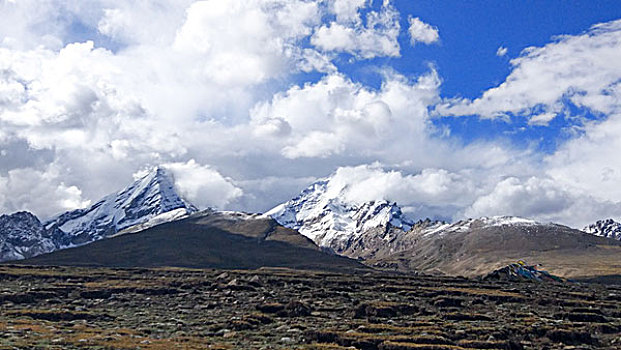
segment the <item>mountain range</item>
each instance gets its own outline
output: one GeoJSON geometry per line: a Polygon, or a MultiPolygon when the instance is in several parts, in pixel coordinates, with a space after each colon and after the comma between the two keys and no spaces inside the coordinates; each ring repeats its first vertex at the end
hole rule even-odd
{"type": "Polygon", "coordinates": [[[372,266],[407,271],[437,272],[446,274],[474,276],[481,275],[510,263],[523,259],[540,263],[561,275],[575,277],[615,274],[621,272],[621,242],[609,238],[618,238],[619,225],[606,221],[607,225],[599,225],[590,230],[581,231],[566,226],[510,216],[485,217],[461,220],[452,224],[428,219],[415,222],[407,217],[396,203],[377,201],[362,203],[350,203],[344,202],[346,188],[337,188],[326,178],[313,183],[301,192],[297,197],[270,210],[266,214],[283,225],[297,230],[323,248],[351,258],[359,259],[372,266]]]}
{"type": "Polygon", "coordinates": [[[125,229],[139,225],[147,226],[178,219],[199,210],[195,207],[182,199],[174,189],[174,180],[163,168],[157,167],[121,191],[109,195],[87,208],[65,212],[42,223],[32,213],[22,212],[0,216],[0,261],[23,259],[65,248],[79,246],[111,236],[125,229]]]}
{"type": "Polygon", "coordinates": [[[326,260],[340,266],[354,266],[344,260],[334,260],[335,254],[351,258],[377,268],[465,275],[481,275],[519,259],[526,258],[555,270],[557,274],[572,276],[617,274],[621,269],[620,225],[612,220],[601,221],[580,231],[561,225],[540,223],[519,217],[485,217],[449,223],[427,219],[415,221],[407,216],[396,203],[384,200],[361,202],[346,201],[345,188],[338,188],[327,178],[316,181],[291,200],[275,207],[264,214],[199,210],[180,196],[175,189],[174,178],[163,168],[157,167],[124,189],[107,196],[88,208],[70,211],[43,222],[30,213],[22,212],[0,216],[0,261],[27,259],[27,263],[87,264],[118,266],[159,266],[170,265],[200,267],[256,267],[265,264],[272,266],[327,266],[326,260]]]}
{"type": "Polygon", "coordinates": [[[96,266],[119,267],[153,267],[170,266],[196,268],[244,269],[257,269],[263,267],[279,267],[311,270],[352,271],[369,269],[362,264],[351,259],[323,252],[311,241],[297,232],[277,224],[274,220],[254,214],[208,210],[194,213],[185,218],[147,228],[141,231],[123,233],[79,247],[64,249],[25,260],[26,264],[43,265],[96,266]]]}

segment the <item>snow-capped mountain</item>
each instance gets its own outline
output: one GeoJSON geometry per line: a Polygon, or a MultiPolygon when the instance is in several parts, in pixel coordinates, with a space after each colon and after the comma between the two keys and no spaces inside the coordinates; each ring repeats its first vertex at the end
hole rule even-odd
{"type": "Polygon", "coordinates": [[[404,216],[396,204],[384,201],[361,203],[347,203],[348,189],[332,182],[329,178],[314,183],[303,191],[299,196],[265,213],[281,224],[297,230],[324,248],[328,248],[341,255],[362,260],[368,265],[380,268],[466,276],[482,275],[520,259],[543,264],[551,270],[561,271],[566,276],[576,276],[607,273],[601,267],[619,255],[621,242],[594,236],[565,226],[551,223],[540,223],[529,219],[512,216],[500,216],[471,218],[449,223],[427,219],[413,222],[404,216]]]}
{"type": "Polygon", "coordinates": [[[397,229],[401,231],[409,231],[414,222],[405,216],[398,205],[384,200],[361,203],[349,203],[343,200],[343,192],[345,188],[330,188],[330,179],[322,179],[312,184],[301,192],[299,196],[268,211],[265,215],[273,218],[283,226],[297,230],[321,247],[330,249],[338,253],[345,251],[354,240],[370,230],[380,228],[384,230],[397,229]]]}
{"type": "Polygon", "coordinates": [[[445,237],[486,229],[501,231],[517,229],[527,232],[533,227],[549,227],[550,231],[556,229],[549,224],[542,224],[525,218],[506,216],[483,217],[458,221],[451,224],[439,221],[427,220],[415,222],[405,216],[398,205],[384,200],[361,203],[346,202],[346,187],[331,183],[331,178],[325,178],[312,184],[301,192],[299,196],[268,211],[265,215],[272,217],[281,225],[297,230],[320,246],[349,257],[367,259],[379,259],[399,252],[413,249],[422,242],[429,240],[441,240],[445,237]]]}
{"type": "Polygon", "coordinates": [[[8,215],[4,215],[0,216],[0,261],[23,259],[51,251],[56,249],[55,240],[63,233],[53,230],[46,230],[37,217],[28,212],[23,211],[8,215]]]}
{"type": "Polygon", "coordinates": [[[182,199],[175,191],[173,179],[164,169],[157,167],[121,191],[108,195],[90,207],[66,212],[43,223],[31,213],[24,212],[0,216],[0,261],[21,259],[61,249],[85,244],[111,236],[123,230],[138,226],[144,228],[182,218],[197,211],[196,207],[182,199]]]}
{"type": "Polygon", "coordinates": [[[605,220],[600,220],[595,223],[588,226],[583,229],[584,232],[603,237],[613,238],[614,239],[621,240],[621,223],[618,222],[612,219],[607,219],[605,220]]]}
{"type": "Polygon", "coordinates": [[[163,168],[157,167],[121,191],[108,195],[90,207],[67,212],[47,221],[44,225],[47,229],[56,227],[65,233],[67,241],[63,242],[62,246],[78,245],[91,242],[114,234],[129,227],[145,223],[155,219],[167,213],[172,217],[179,217],[179,211],[182,215],[198,211],[195,207],[185,201],[175,192],[173,178],[163,168]]]}

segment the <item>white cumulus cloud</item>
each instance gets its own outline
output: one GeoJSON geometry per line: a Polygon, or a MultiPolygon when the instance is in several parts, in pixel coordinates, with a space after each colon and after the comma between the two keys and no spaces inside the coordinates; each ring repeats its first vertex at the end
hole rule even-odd
{"type": "Polygon", "coordinates": [[[224,177],[218,172],[207,166],[199,164],[192,159],[184,163],[179,162],[162,164],[162,167],[171,171],[173,175],[176,186],[181,196],[196,205],[203,208],[208,207],[222,208],[242,195],[243,191],[234,185],[230,179],[224,177]]]}
{"type": "Polygon", "coordinates": [[[413,47],[416,43],[431,44],[439,41],[440,38],[438,29],[424,22],[418,17],[412,17],[408,18],[409,24],[408,32],[410,36],[410,42],[413,47]]]}
{"type": "Polygon", "coordinates": [[[586,107],[596,112],[609,114],[619,110],[619,79],[621,79],[621,61],[617,59],[621,48],[621,20],[593,26],[587,33],[574,36],[563,36],[542,47],[532,47],[525,49],[519,57],[511,60],[512,71],[503,84],[484,92],[482,96],[473,100],[463,99],[455,99],[437,108],[440,115],[477,115],[483,118],[493,118],[510,113],[527,117],[536,112],[543,110],[546,119],[550,119],[550,113],[559,114],[566,113],[566,101],[580,107],[586,107]]]}
{"type": "Polygon", "coordinates": [[[322,26],[317,29],[311,38],[311,44],[325,52],[345,52],[364,59],[385,56],[391,56],[395,57],[400,55],[400,46],[397,39],[400,31],[400,25],[398,20],[399,14],[390,3],[385,3],[379,11],[369,11],[366,15],[365,21],[363,21],[358,10],[362,7],[363,3],[359,2],[336,1],[333,9],[336,15],[336,20],[322,26]]]}
{"type": "MultiPolygon", "coordinates": [[[[383,199],[397,201],[417,217],[461,218],[465,215],[509,214],[580,225],[607,215],[619,215],[621,168],[618,155],[621,131],[621,66],[617,57],[621,47],[621,20],[598,25],[580,35],[559,37],[543,47],[528,49],[511,62],[512,70],[505,82],[475,99],[441,100],[441,78],[433,67],[420,76],[405,76],[386,67],[378,68],[382,84],[372,88],[337,70],[343,53],[353,60],[400,56],[400,12],[388,1],[375,5],[365,0],[231,0],[122,2],[109,0],[93,1],[24,1],[0,2],[0,175],[0,212],[28,209],[43,217],[65,210],[81,207],[129,184],[134,173],[147,165],[162,164],[174,173],[181,193],[199,206],[262,211],[289,198],[314,179],[333,173],[348,187],[347,197],[357,201],[383,199]],[[517,149],[501,139],[479,140],[466,144],[433,124],[437,115],[478,115],[486,119],[508,114],[526,115],[532,127],[543,128],[568,110],[567,103],[596,112],[599,120],[584,122],[573,137],[545,156],[531,149],[517,149]],[[308,82],[300,81],[301,72],[318,77],[308,82]]],[[[438,29],[416,18],[410,18],[408,32],[416,44],[438,42],[438,29]]]]}

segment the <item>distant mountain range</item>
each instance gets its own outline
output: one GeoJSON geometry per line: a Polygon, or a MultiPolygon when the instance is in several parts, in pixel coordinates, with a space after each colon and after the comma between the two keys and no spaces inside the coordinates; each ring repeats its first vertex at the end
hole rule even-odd
{"type": "Polygon", "coordinates": [[[555,224],[546,224],[523,218],[507,216],[487,217],[462,220],[451,224],[427,219],[416,222],[408,218],[397,204],[385,201],[376,201],[364,203],[349,203],[344,201],[346,188],[340,188],[330,183],[331,178],[325,178],[314,183],[302,191],[297,197],[270,210],[266,214],[285,226],[297,230],[323,248],[351,258],[357,258],[372,266],[408,271],[421,271],[463,275],[481,275],[521,259],[528,259],[567,276],[597,275],[615,274],[621,272],[621,242],[610,238],[619,238],[619,225],[608,221],[594,229],[582,231],[555,224]]]}
{"type": "Polygon", "coordinates": [[[119,192],[107,196],[88,208],[66,212],[43,223],[31,213],[23,212],[0,216],[0,261],[27,259],[27,263],[70,264],[92,264],[104,266],[160,266],[225,267],[295,266],[299,267],[328,266],[328,262],[341,266],[355,266],[343,258],[334,260],[336,254],[359,260],[370,266],[407,271],[418,271],[465,275],[481,275],[519,259],[530,259],[532,263],[542,263],[557,274],[570,276],[621,274],[621,257],[620,224],[611,220],[601,221],[580,231],[561,225],[539,223],[532,220],[515,217],[485,217],[449,223],[427,219],[415,221],[407,217],[396,203],[382,200],[359,203],[346,201],[345,190],[330,183],[331,178],[321,179],[303,190],[299,195],[262,215],[208,210],[200,211],[176,192],[173,178],[163,168],[156,168],[119,192]]]}

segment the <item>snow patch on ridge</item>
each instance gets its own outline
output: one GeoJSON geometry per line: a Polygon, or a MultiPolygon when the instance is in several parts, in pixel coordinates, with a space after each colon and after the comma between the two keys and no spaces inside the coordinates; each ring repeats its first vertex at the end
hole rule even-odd
{"type": "Polygon", "coordinates": [[[612,219],[607,219],[605,220],[600,220],[584,228],[582,231],[591,234],[598,236],[611,238],[621,240],[621,223],[618,222],[612,219]]]}
{"type": "Polygon", "coordinates": [[[473,226],[482,227],[520,226],[527,226],[540,225],[540,223],[529,219],[513,216],[493,216],[491,217],[482,217],[475,219],[471,218],[463,220],[450,224],[439,223],[426,229],[423,233],[424,235],[428,236],[436,234],[442,234],[440,235],[455,233],[461,233],[469,231],[473,226]]]}

